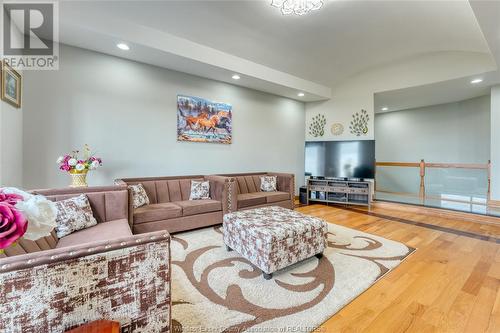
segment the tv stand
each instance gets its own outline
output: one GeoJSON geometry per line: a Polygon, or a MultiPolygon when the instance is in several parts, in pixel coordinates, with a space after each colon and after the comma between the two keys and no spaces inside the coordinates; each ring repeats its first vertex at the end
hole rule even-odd
{"type": "Polygon", "coordinates": [[[324,179],[313,178],[307,179],[307,205],[310,202],[318,202],[338,204],[353,205],[370,206],[372,199],[371,182],[364,180],[346,180],[342,178],[324,179]]]}

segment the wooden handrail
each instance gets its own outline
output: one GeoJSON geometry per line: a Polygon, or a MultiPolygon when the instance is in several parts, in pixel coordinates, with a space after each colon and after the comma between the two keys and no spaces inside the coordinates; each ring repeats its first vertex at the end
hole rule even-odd
{"type": "MultiPolygon", "coordinates": [[[[488,202],[490,201],[491,189],[491,161],[485,164],[473,163],[427,163],[422,159],[419,163],[405,162],[375,162],[376,167],[403,167],[420,168],[420,188],[419,195],[423,201],[425,198],[425,182],[426,168],[445,168],[466,169],[487,170],[487,188],[488,186],[487,198],[488,202]]],[[[377,184],[375,181],[375,191],[377,184]]]]}

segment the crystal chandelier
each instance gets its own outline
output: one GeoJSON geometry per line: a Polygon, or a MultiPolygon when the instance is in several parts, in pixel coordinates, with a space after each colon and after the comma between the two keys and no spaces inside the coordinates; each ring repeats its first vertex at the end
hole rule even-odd
{"type": "Polygon", "coordinates": [[[320,9],[323,5],[323,0],[272,0],[271,5],[275,7],[280,8],[283,15],[289,15],[293,14],[298,15],[303,15],[307,14],[311,11],[320,9]]]}

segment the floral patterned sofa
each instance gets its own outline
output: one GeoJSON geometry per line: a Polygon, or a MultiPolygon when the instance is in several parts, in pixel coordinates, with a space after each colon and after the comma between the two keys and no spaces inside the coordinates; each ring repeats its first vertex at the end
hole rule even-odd
{"type": "Polygon", "coordinates": [[[98,224],[58,239],[55,233],[36,241],[20,240],[18,244],[8,248],[0,256],[0,326],[0,332],[62,332],[86,322],[98,319],[118,320],[125,332],[169,332],[171,327],[170,270],[170,237],[166,230],[133,236],[130,226],[131,221],[128,190],[123,187],[112,186],[82,189],[38,190],[32,193],[44,195],[55,202],[86,193],[98,224]]]}

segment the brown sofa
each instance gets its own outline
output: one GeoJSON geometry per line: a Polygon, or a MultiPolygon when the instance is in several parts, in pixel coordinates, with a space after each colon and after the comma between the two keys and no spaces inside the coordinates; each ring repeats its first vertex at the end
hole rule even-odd
{"type": "Polygon", "coordinates": [[[122,186],[137,184],[142,184],[148,196],[150,204],[133,210],[133,234],[160,230],[166,230],[171,233],[220,224],[224,214],[235,210],[236,196],[234,185],[229,178],[218,176],[194,176],[158,177],[117,179],[114,184],[122,186]],[[208,180],[210,184],[210,200],[189,200],[191,185],[191,180],[208,180]]]}
{"type": "Polygon", "coordinates": [[[6,249],[0,258],[0,332],[61,332],[90,321],[102,318],[119,321],[124,331],[169,332],[171,327],[170,270],[170,236],[164,231],[133,236],[129,224],[132,220],[129,215],[129,194],[126,188],[113,186],[82,189],[44,190],[32,191],[55,201],[85,193],[89,200],[97,225],[58,239],[55,233],[36,241],[20,240],[17,244],[6,249]]]}
{"type": "Polygon", "coordinates": [[[237,210],[241,210],[275,205],[290,209],[294,209],[295,185],[294,174],[266,172],[259,172],[256,173],[223,174],[222,176],[234,179],[235,183],[235,188],[237,195],[237,210]],[[260,189],[260,176],[277,176],[277,192],[262,192],[260,189]]]}

